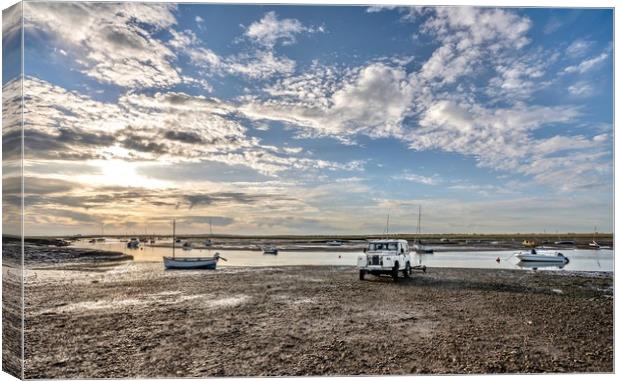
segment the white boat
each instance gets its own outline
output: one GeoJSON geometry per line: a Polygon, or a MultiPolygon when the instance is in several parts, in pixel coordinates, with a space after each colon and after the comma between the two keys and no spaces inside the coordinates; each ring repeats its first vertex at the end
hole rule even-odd
{"type": "Polygon", "coordinates": [[[207,247],[212,246],[213,243],[211,239],[206,239],[203,243],[204,246],[207,247]]]}
{"type": "MultiPolygon", "coordinates": [[[[212,269],[212,270],[216,269],[217,264],[220,259],[226,261],[226,259],[222,257],[216,252],[213,257],[175,257],[175,244],[172,245],[172,257],[163,257],[165,269],[212,269]]],[[[175,239],[176,227],[176,221],[173,219],[173,243],[177,241],[175,239]]]]}
{"type": "Polygon", "coordinates": [[[515,255],[515,257],[524,262],[543,262],[564,263],[568,263],[569,259],[560,252],[550,253],[538,253],[534,248],[529,252],[521,252],[515,255]]]}
{"type": "Polygon", "coordinates": [[[166,269],[216,269],[217,264],[220,259],[225,260],[227,259],[219,256],[219,253],[215,253],[214,257],[164,257],[164,264],[166,269]]]}
{"type": "Polygon", "coordinates": [[[587,245],[590,247],[596,249],[600,249],[600,245],[596,242],[595,237],[596,239],[597,232],[596,225],[594,228],[594,233],[592,242],[587,245]]]}
{"type": "Polygon", "coordinates": [[[342,246],[342,242],[335,240],[331,241],[327,241],[326,244],[328,246],[342,246]]]}
{"type": "Polygon", "coordinates": [[[139,247],[140,245],[140,241],[137,239],[139,238],[132,237],[127,244],[127,248],[134,249],[140,248],[139,247]]]}
{"type": "Polygon", "coordinates": [[[190,250],[194,247],[193,246],[192,242],[188,241],[185,241],[182,246],[183,250],[190,250]]]}
{"type": "Polygon", "coordinates": [[[266,246],[268,247],[263,247],[263,254],[269,254],[276,255],[278,254],[278,250],[277,247],[273,246],[266,246]]]}

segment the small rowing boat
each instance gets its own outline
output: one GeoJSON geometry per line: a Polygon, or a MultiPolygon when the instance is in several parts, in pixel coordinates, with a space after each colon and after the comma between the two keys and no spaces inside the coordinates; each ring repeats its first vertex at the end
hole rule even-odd
{"type": "Polygon", "coordinates": [[[218,262],[221,259],[225,261],[227,260],[220,256],[218,252],[212,257],[164,257],[164,264],[166,269],[208,269],[215,270],[218,262]]]}
{"type": "MultiPolygon", "coordinates": [[[[218,262],[220,259],[226,261],[226,259],[220,256],[220,254],[216,252],[214,256],[210,257],[176,257],[175,255],[176,229],[176,221],[173,219],[172,257],[163,257],[165,269],[186,269],[191,270],[206,269],[215,270],[218,262]]],[[[184,243],[183,247],[185,250],[187,246],[184,243]]],[[[191,250],[191,242],[189,248],[191,250]]]]}

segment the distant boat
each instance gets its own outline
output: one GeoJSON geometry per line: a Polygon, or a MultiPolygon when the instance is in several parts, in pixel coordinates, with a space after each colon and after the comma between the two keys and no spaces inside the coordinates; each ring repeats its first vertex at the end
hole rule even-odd
{"type": "Polygon", "coordinates": [[[523,242],[522,240],[522,245],[528,247],[533,247],[537,246],[537,245],[536,241],[532,240],[524,240],[523,242]]]}
{"type": "Polygon", "coordinates": [[[273,246],[266,246],[268,247],[263,247],[263,254],[269,254],[276,255],[278,254],[278,250],[277,247],[273,246]]]}
{"type": "MultiPolygon", "coordinates": [[[[173,253],[172,257],[163,257],[165,269],[208,269],[212,270],[216,269],[217,264],[220,259],[226,261],[226,259],[222,257],[216,252],[213,257],[175,257],[175,246],[173,243],[172,248],[173,253]]],[[[176,232],[176,221],[173,219],[173,242],[178,242],[175,238],[176,232]]]]}
{"type": "Polygon", "coordinates": [[[413,244],[413,248],[416,253],[421,254],[433,254],[434,252],[434,250],[423,245],[421,241],[415,241],[417,242],[413,244]]]}
{"type": "Polygon", "coordinates": [[[140,248],[139,247],[140,245],[140,241],[137,239],[139,238],[132,237],[127,244],[127,248],[134,249],[140,248]]]}
{"type": "Polygon", "coordinates": [[[194,247],[193,246],[192,242],[188,241],[185,241],[182,246],[183,250],[190,250],[194,247]]]}
{"type": "MultiPolygon", "coordinates": [[[[210,237],[203,242],[203,243],[205,247],[209,247],[213,245],[213,241],[210,237]]],[[[210,231],[209,235],[212,237],[213,236],[212,225],[212,221],[210,217],[209,222],[210,227],[210,231]]]]}
{"type": "Polygon", "coordinates": [[[515,257],[524,262],[546,262],[561,263],[565,264],[569,262],[569,259],[559,252],[551,253],[538,253],[534,248],[529,252],[521,252],[515,255],[515,257]]]}
{"type": "Polygon", "coordinates": [[[595,239],[596,239],[597,231],[596,227],[595,225],[593,238],[592,242],[587,245],[595,249],[600,249],[600,245],[597,243],[595,239]]]}
{"type": "Polygon", "coordinates": [[[553,243],[556,245],[575,245],[575,241],[567,240],[560,240],[553,243]]]}
{"type": "Polygon", "coordinates": [[[331,241],[327,241],[326,244],[328,246],[342,246],[343,244],[342,242],[335,240],[331,241]]]}
{"type": "Polygon", "coordinates": [[[91,239],[87,242],[92,244],[96,243],[96,240],[95,239],[91,239]]]}

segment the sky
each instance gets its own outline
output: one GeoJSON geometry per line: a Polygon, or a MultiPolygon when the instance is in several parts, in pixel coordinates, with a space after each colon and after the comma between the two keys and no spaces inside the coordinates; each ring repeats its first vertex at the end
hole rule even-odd
{"type": "MultiPolygon", "coordinates": [[[[24,3],[25,227],[26,235],[169,233],[173,217],[180,233],[251,234],[382,234],[389,213],[392,233],[415,232],[420,206],[423,232],[447,233],[584,232],[612,230],[613,176],[612,34],[613,14],[611,9],[438,7],[290,6],[122,3],[34,3],[24,3]]],[[[2,104],[6,114],[19,108],[19,82],[5,64],[3,88],[6,95],[2,104]]],[[[5,193],[17,188],[17,177],[5,177],[5,193]]],[[[5,46],[19,34],[4,30],[5,46]]]]}

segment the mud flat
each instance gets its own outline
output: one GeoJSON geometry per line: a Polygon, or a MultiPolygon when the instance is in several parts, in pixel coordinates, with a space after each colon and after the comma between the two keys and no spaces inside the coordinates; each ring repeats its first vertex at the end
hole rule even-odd
{"type": "Polygon", "coordinates": [[[215,271],[164,271],[161,263],[114,262],[105,268],[96,263],[81,263],[69,270],[64,267],[26,270],[25,378],[62,378],[220,376],[406,374],[424,373],[613,372],[613,275],[608,273],[568,274],[503,270],[433,269],[394,284],[389,278],[359,281],[354,267],[333,267],[222,268],[215,271]]]}

